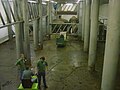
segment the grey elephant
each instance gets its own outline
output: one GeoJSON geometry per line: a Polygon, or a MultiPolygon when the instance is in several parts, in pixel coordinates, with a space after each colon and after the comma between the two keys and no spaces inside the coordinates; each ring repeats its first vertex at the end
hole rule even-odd
{"type": "Polygon", "coordinates": [[[70,30],[69,28],[69,33],[76,33],[78,31],[78,27],[77,27],[76,23],[79,23],[79,19],[74,16],[72,16],[69,21],[69,23],[74,23],[76,24],[72,24],[70,30]]]}
{"type": "Polygon", "coordinates": [[[68,20],[61,18],[61,16],[58,17],[60,18],[54,19],[52,22],[55,24],[52,24],[52,33],[60,33],[62,31],[67,31],[67,29],[68,25],[63,23],[68,23],[68,20]],[[58,23],[58,24],[57,25],[57,23],[58,23]]]}

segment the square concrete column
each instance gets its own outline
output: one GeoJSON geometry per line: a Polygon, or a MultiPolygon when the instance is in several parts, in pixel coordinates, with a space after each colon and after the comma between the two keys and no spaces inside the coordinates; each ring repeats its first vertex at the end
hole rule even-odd
{"type": "MultiPolygon", "coordinates": [[[[23,53],[24,53],[23,42],[23,33],[22,32],[24,28],[22,27],[23,23],[21,22],[22,23],[15,24],[15,32],[16,38],[15,36],[16,42],[16,48],[17,58],[20,58],[20,54],[23,53]]],[[[21,11],[20,7],[21,9],[21,0],[18,1],[18,0],[15,1],[15,0],[14,1],[14,15],[15,15],[17,19],[15,20],[19,21],[18,20],[22,20],[22,15],[20,9],[21,11]],[[18,18],[18,14],[20,16],[19,19],[18,18]],[[18,5],[19,6],[16,5],[17,3],[18,5]]]]}
{"type": "Polygon", "coordinates": [[[39,47],[39,20],[38,19],[34,21],[33,22],[33,34],[34,46],[34,50],[37,50],[39,47]]]}
{"type": "Polygon", "coordinates": [[[28,1],[26,0],[22,0],[22,5],[23,9],[22,7],[23,11],[23,15],[24,25],[24,52],[25,56],[27,59],[27,64],[30,65],[31,65],[31,61],[30,50],[30,46],[29,33],[29,24],[28,11],[28,1]]]}
{"type": "Polygon", "coordinates": [[[120,0],[109,0],[109,12],[108,16],[109,14],[108,21],[108,26],[106,39],[105,54],[104,59],[103,72],[102,77],[101,90],[115,90],[115,86],[116,76],[118,63],[119,59],[120,43],[120,0]]]}
{"type": "Polygon", "coordinates": [[[91,23],[90,36],[90,40],[89,51],[88,66],[88,70],[93,71],[95,71],[95,66],[96,56],[97,42],[97,38],[98,28],[99,30],[98,26],[99,12],[99,4],[100,0],[92,0],[91,5],[91,23]]]}
{"type": "Polygon", "coordinates": [[[86,0],[83,0],[82,5],[82,40],[84,40],[84,36],[85,26],[85,16],[86,4],[86,0]]]}
{"type": "Polygon", "coordinates": [[[47,30],[48,38],[50,39],[51,30],[51,26],[50,23],[52,22],[51,19],[51,15],[52,5],[50,1],[48,1],[47,4],[47,17],[48,15],[47,20],[48,18],[47,22],[48,20],[47,25],[48,23],[47,30]]]}
{"type": "Polygon", "coordinates": [[[85,12],[86,10],[85,15],[85,26],[84,39],[84,51],[87,52],[88,52],[89,47],[89,43],[90,33],[90,19],[91,5],[91,0],[86,0],[86,8],[85,12]]]}
{"type": "Polygon", "coordinates": [[[43,35],[42,22],[42,0],[38,0],[39,13],[39,18],[40,16],[39,23],[39,41],[40,49],[43,49],[43,35]]]}
{"type": "Polygon", "coordinates": [[[81,15],[79,14],[81,14],[80,10],[81,12],[80,7],[80,6],[82,2],[79,1],[78,5],[77,6],[78,11],[77,9],[78,13],[77,11],[77,17],[79,21],[78,25],[78,29],[77,33],[80,38],[81,36],[81,15]]]}

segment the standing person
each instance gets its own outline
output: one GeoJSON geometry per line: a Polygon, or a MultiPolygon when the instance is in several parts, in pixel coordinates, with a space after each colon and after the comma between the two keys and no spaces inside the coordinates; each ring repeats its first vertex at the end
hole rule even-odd
{"type": "Polygon", "coordinates": [[[45,57],[41,57],[37,64],[38,76],[38,85],[40,89],[41,81],[41,76],[43,79],[44,87],[47,88],[48,88],[46,84],[46,77],[45,79],[46,72],[45,74],[46,69],[48,66],[47,62],[45,61],[45,57]]]}
{"type": "Polygon", "coordinates": [[[24,54],[21,54],[20,57],[15,64],[17,67],[18,65],[18,69],[20,73],[20,80],[22,80],[22,76],[23,72],[25,69],[25,62],[26,60],[24,54]]]}

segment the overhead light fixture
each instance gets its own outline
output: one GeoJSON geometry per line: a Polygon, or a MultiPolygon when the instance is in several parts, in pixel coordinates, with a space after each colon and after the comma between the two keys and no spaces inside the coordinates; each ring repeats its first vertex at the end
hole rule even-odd
{"type": "Polygon", "coordinates": [[[49,0],[41,0],[44,1],[51,1],[49,0]]]}
{"type": "Polygon", "coordinates": [[[33,3],[38,3],[36,1],[32,0],[28,0],[28,2],[33,3]]]}
{"type": "Polygon", "coordinates": [[[64,5],[71,5],[72,7],[73,3],[67,3],[64,5]]]}
{"type": "Polygon", "coordinates": [[[50,1],[52,3],[58,3],[56,1],[52,0],[43,0],[41,1],[46,2],[50,1]]]}
{"type": "Polygon", "coordinates": [[[54,1],[50,1],[53,3],[54,3],[54,1]]]}
{"type": "Polygon", "coordinates": [[[46,5],[45,1],[44,3],[43,1],[42,4],[46,5]]]}
{"type": "Polygon", "coordinates": [[[79,0],[75,3],[78,3],[82,0],[79,0]]]}
{"type": "Polygon", "coordinates": [[[52,0],[49,2],[56,3],[58,3],[52,0]]]}

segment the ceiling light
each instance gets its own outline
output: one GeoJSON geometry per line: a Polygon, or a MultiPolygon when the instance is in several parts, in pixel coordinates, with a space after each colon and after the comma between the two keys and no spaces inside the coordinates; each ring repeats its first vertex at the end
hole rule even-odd
{"type": "Polygon", "coordinates": [[[64,5],[74,5],[71,3],[67,3],[64,5]]]}
{"type": "Polygon", "coordinates": [[[49,0],[41,0],[44,1],[51,1],[49,0]]]}
{"type": "Polygon", "coordinates": [[[28,0],[28,2],[33,3],[37,3],[37,1],[35,0],[28,0]]]}
{"type": "Polygon", "coordinates": [[[50,1],[53,3],[58,3],[52,0],[50,1]]]}
{"type": "Polygon", "coordinates": [[[44,3],[43,1],[42,4],[46,5],[45,1],[44,3]]]}
{"type": "Polygon", "coordinates": [[[82,0],[79,0],[75,3],[78,3],[82,0]]]}

